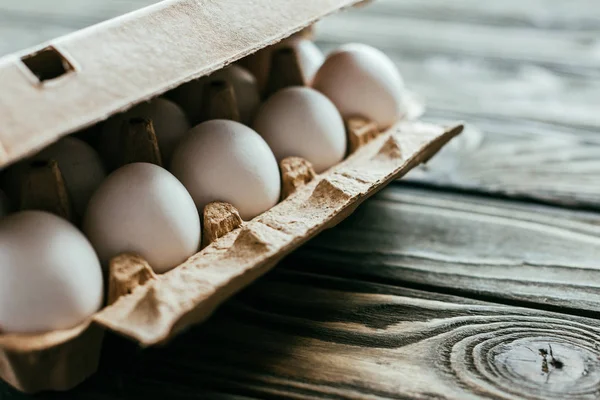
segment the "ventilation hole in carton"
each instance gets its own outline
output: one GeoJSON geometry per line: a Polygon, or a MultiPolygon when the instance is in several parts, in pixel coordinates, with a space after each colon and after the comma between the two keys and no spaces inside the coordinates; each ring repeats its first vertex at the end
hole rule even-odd
{"type": "Polygon", "coordinates": [[[55,48],[50,46],[32,54],[27,55],[21,58],[21,60],[24,64],[38,79],[40,83],[57,78],[71,71],[74,71],[74,68],[70,62],[57,50],[55,48]]]}

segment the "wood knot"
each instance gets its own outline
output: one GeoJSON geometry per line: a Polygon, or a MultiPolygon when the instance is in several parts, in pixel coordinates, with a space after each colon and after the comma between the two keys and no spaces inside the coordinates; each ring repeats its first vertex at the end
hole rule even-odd
{"type": "Polygon", "coordinates": [[[500,392],[519,397],[541,399],[574,399],[593,397],[600,386],[600,350],[593,345],[597,339],[595,332],[584,330],[568,321],[554,320],[549,324],[545,321],[520,320],[518,316],[503,322],[502,328],[480,326],[474,329],[468,337],[455,337],[447,352],[452,370],[464,383],[478,387],[493,387],[500,392]]]}
{"type": "Polygon", "coordinates": [[[558,359],[554,357],[552,346],[548,343],[548,350],[542,348],[538,350],[540,355],[543,359],[541,368],[543,373],[549,374],[550,372],[549,366],[558,369],[562,369],[564,363],[558,359]]]}

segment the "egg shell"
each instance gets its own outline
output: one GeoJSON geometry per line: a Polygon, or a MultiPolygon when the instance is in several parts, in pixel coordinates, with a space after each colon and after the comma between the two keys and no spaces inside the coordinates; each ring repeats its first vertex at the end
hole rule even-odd
{"type": "Polygon", "coordinates": [[[260,95],[255,77],[246,69],[238,65],[231,65],[205,77],[187,83],[172,91],[168,96],[171,98],[184,109],[190,120],[195,124],[202,122],[203,95],[205,85],[215,81],[222,80],[228,82],[232,87],[235,95],[240,117],[240,122],[247,124],[251,123],[253,118],[260,103],[260,95]]]}
{"type": "Polygon", "coordinates": [[[12,333],[42,332],[70,328],[86,320],[101,307],[103,298],[103,281],[100,263],[91,245],[84,235],[66,220],[42,211],[23,211],[4,217],[0,222],[0,305],[0,331],[12,333]]]}
{"type": "Polygon", "coordinates": [[[327,96],[336,106],[345,119],[352,117],[363,117],[376,122],[381,130],[388,128],[400,118],[402,107],[402,94],[404,86],[402,78],[393,62],[382,52],[370,46],[359,44],[349,44],[342,47],[330,54],[316,74],[312,86],[327,96]]]}
{"type": "Polygon", "coordinates": [[[320,49],[311,41],[300,36],[295,36],[259,51],[245,58],[241,62],[256,78],[261,93],[265,92],[271,71],[271,65],[273,53],[283,48],[290,48],[295,49],[300,67],[306,84],[310,85],[317,71],[326,59],[320,49]]]}
{"type": "Polygon", "coordinates": [[[237,122],[226,120],[210,120],[193,128],[174,153],[171,169],[172,173],[186,186],[201,213],[205,205],[214,201],[228,202],[237,208],[242,218],[248,220],[269,209],[277,203],[280,195],[280,176],[277,161],[264,139],[250,128],[237,122]]]}
{"type": "Polygon", "coordinates": [[[133,118],[143,118],[152,120],[162,158],[163,164],[167,166],[176,146],[189,129],[190,125],[184,112],[178,105],[171,101],[163,98],[156,98],[150,101],[142,103],[134,107],[125,113],[119,114],[106,121],[102,129],[102,136],[99,148],[101,154],[111,169],[118,167],[122,159],[121,131],[123,122],[133,118]]]}
{"type": "Polygon", "coordinates": [[[94,192],[102,182],[106,176],[105,168],[99,155],[91,146],[79,139],[71,137],[65,137],[46,148],[31,158],[30,162],[35,161],[46,161],[52,159],[56,161],[61,172],[73,209],[78,216],[83,216],[89,200],[94,192]]]}
{"type": "Polygon", "coordinates": [[[110,174],[92,197],[83,221],[83,229],[96,250],[104,267],[114,257],[123,253],[132,253],[143,256],[157,273],[165,272],[175,267],[197,252],[201,237],[199,216],[193,201],[183,185],[167,170],[149,163],[132,163],[124,166],[110,174]]]}
{"type": "Polygon", "coordinates": [[[311,163],[318,174],[324,171],[343,160],[346,153],[347,143],[344,123],[340,114],[333,103],[325,96],[314,89],[303,87],[292,87],[279,91],[268,99],[260,108],[253,126],[269,145],[278,161],[291,156],[302,157],[311,163]]]}

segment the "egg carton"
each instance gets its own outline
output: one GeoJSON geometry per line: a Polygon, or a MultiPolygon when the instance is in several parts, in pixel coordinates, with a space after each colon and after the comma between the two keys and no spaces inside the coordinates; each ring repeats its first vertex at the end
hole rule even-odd
{"type": "MultiPolygon", "coordinates": [[[[207,319],[220,304],[275,266],[282,258],[325,229],[331,228],[351,214],[361,203],[386,185],[430,158],[463,129],[460,124],[445,127],[416,122],[424,108],[415,96],[407,95],[403,119],[390,129],[380,133],[376,124],[361,118],[347,119],[348,155],[342,162],[321,174],[316,174],[308,161],[294,156],[281,161],[282,199],[277,205],[250,221],[243,221],[233,205],[216,201],[205,207],[202,217],[202,250],[165,274],[155,274],[149,264],[137,254],[122,254],[111,261],[107,278],[106,306],[87,321],[72,329],[36,334],[0,334],[0,377],[19,390],[32,393],[44,390],[68,390],[96,372],[105,329],[132,339],[144,347],[164,344],[184,330],[207,319]]],[[[262,0],[253,2],[223,0],[206,12],[194,0],[166,2],[67,37],[45,48],[82,49],[103,39],[115,45],[118,55],[148,55],[145,44],[160,45],[167,52],[173,45],[171,32],[159,28],[181,23],[179,35],[197,33],[200,26],[222,29],[219,40],[210,41],[190,35],[183,47],[184,55],[178,54],[172,59],[158,60],[158,68],[149,75],[155,79],[124,87],[118,95],[98,96],[96,104],[78,104],[82,94],[70,90],[65,98],[58,96],[71,84],[93,96],[88,75],[73,85],[64,75],[53,82],[38,83],[44,100],[32,95],[29,86],[16,85],[18,103],[26,99],[48,124],[42,129],[36,121],[17,122],[14,115],[22,112],[20,108],[14,108],[6,130],[0,129],[2,148],[0,163],[6,165],[36,151],[60,137],[92,125],[109,116],[213,71],[294,34],[310,34],[309,25],[330,12],[359,2],[348,0],[310,0],[291,4],[285,0],[262,0]],[[218,12],[236,7],[246,10],[245,19],[260,21],[260,29],[251,27],[230,14],[218,12]],[[231,34],[237,28],[253,32],[254,38],[241,45],[233,41],[231,34]],[[83,117],[77,120],[61,110],[66,106],[83,117]],[[193,55],[204,57],[198,65],[190,66],[188,60],[193,55]],[[184,25],[192,16],[197,18],[196,25],[184,25]],[[54,110],[54,115],[47,114],[47,108],[54,110]],[[156,28],[149,32],[146,27],[152,25],[156,28]]],[[[28,173],[21,199],[21,207],[47,210],[71,220],[75,219],[59,166],[51,160],[35,164],[28,173]]],[[[129,119],[122,124],[123,163],[143,161],[161,165],[161,156],[151,119],[129,119]]],[[[267,92],[274,92],[283,87],[305,83],[294,52],[284,47],[273,54],[272,73],[267,85],[267,92]]],[[[205,94],[205,118],[239,119],[234,92],[226,82],[212,82],[205,94]]],[[[110,73],[104,74],[106,81],[127,73],[128,69],[113,53],[110,73]]],[[[13,70],[12,60],[0,59],[0,73],[13,70]]],[[[75,57],[66,61],[82,75],[90,72],[76,64],[75,57]]],[[[6,90],[0,90],[0,105],[5,106],[6,90]]],[[[89,67],[98,74],[97,64],[89,67]]]]}
{"type": "MultiPolygon", "coordinates": [[[[353,212],[358,205],[389,183],[426,161],[462,130],[462,125],[443,127],[418,122],[402,121],[383,134],[373,130],[374,125],[362,120],[349,120],[348,124],[351,141],[358,144],[355,152],[342,162],[323,174],[316,176],[309,162],[300,158],[289,158],[282,161],[280,166],[286,198],[274,207],[249,222],[243,222],[235,208],[230,204],[219,202],[209,204],[203,212],[203,249],[176,268],[161,275],[156,275],[144,259],[137,255],[125,254],[112,259],[108,283],[107,306],[83,324],[72,329],[35,335],[0,335],[0,377],[15,387],[28,393],[43,390],[66,390],[81,382],[96,370],[100,352],[104,328],[133,339],[144,347],[165,343],[183,330],[208,318],[220,304],[275,266],[283,257],[325,229],[333,227],[353,212]]],[[[56,163],[47,165],[46,171],[56,174],[56,163]]],[[[60,204],[65,198],[57,195],[60,204]]]]}

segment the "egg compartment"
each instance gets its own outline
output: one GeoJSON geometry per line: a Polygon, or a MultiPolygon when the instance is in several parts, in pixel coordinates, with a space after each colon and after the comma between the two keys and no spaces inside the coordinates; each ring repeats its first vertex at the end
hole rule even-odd
{"type": "MultiPolygon", "coordinates": [[[[352,118],[346,121],[349,153],[345,160],[320,175],[316,174],[308,161],[293,156],[281,161],[282,199],[277,205],[250,221],[244,222],[231,204],[215,201],[204,208],[202,215],[202,250],[176,268],[162,275],[155,274],[145,260],[137,255],[125,254],[112,259],[107,280],[106,306],[89,320],[71,329],[40,334],[0,334],[0,377],[21,391],[66,390],[81,382],[96,370],[101,349],[103,332],[107,329],[135,340],[142,346],[162,345],[185,329],[208,318],[221,303],[265,273],[286,255],[325,229],[332,227],[351,214],[356,207],[387,184],[428,159],[463,129],[461,125],[443,127],[411,121],[423,112],[423,104],[407,93],[403,120],[385,132],[379,132],[376,124],[361,118],[352,118]]],[[[59,166],[52,160],[32,164],[19,200],[21,208],[44,209],[76,222],[79,217],[73,212],[59,166]]],[[[163,161],[151,119],[133,118],[122,123],[120,151],[115,154],[117,165],[144,160],[161,166],[163,161]]],[[[278,28],[282,32],[264,36],[260,45],[249,51],[236,49],[225,63],[215,61],[208,67],[192,73],[185,72],[185,79],[176,78],[180,84],[197,78],[292,34],[319,17],[344,6],[358,2],[350,0],[305,1],[304,6],[317,16],[308,18],[305,13],[301,22],[292,23],[289,19],[278,28]]],[[[273,52],[271,74],[265,86],[264,97],[286,86],[305,85],[306,81],[299,68],[297,54],[285,46],[273,52]]],[[[218,81],[211,83],[204,95],[203,119],[221,118],[239,120],[234,92],[227,82],[218,81]]],[[[0,162],[4,164],[55,140],[56,134],[32,139],[26,146],[16,146],[13,154],[0,153],[0,162]]],[[[157,13],[141,13],[135,22],[170,11],[178,12],[191,1],[173,1],[157,13]]],[[[101,115],[95,111],[86,117],[88,125],[125,109],[120,105],[101,115]]],[[[137,93],[127,107],[151,97],[137,93]]],[[[174,83],[163,80],[159,93],[172,89],[174,83]]],[[[244,4],[234,0],[223,0],[223,7],[244,4]]],[[[62,124],[61,136],[75,129],[62,124]]],[[[296,34],[311,35],[310,27],[296,34]]],[[[290,6],[285,1],[275,0],[284,8],[290,6]]],[[[74,74],[80,66],[74,62],[74,74]]],[[[249,58],[238,61],[243,65],[249,58]]]]}

